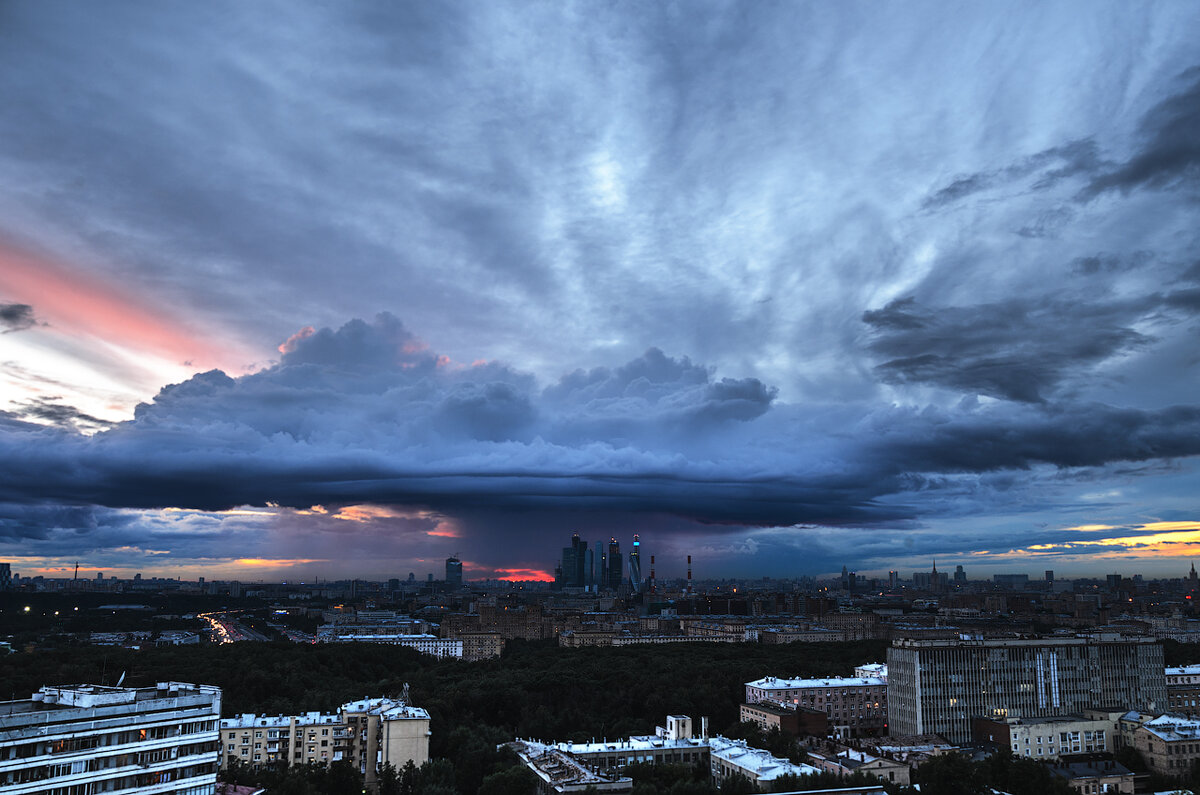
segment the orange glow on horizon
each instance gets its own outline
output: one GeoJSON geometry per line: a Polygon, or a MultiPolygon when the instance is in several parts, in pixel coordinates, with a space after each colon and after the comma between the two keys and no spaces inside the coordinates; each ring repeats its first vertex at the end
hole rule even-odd
{"type": "Polygon", "coordinates": [[[553,582],[554,579],[552,575],[543,570],[530,569],[526,568],[499,568],[493,570],[496,575],[495,579],[507,581],[524,581],[553,582]]]}
{"type": "Polygon", "coordinates": [[[328,559],[274,559],[252,558],[243,558],[232,561],[236,565],[253,568],[276,567],[283,567],[316,563],[324,563],[329,562],[328,559]]]}

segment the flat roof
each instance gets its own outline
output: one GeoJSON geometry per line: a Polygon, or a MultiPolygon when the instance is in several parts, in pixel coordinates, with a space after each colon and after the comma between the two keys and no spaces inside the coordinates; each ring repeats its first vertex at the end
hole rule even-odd
{"type": "Polygon", "coordinates": [[[845,677],[803,678],[789,679],[774,677],[765,677],[761,679],[745,683],[747,687],[755,687],[761,689],[784,689],[834,687],[856,687],[885,686],[886,682],[882,678],[874,677],[845,677]]]}

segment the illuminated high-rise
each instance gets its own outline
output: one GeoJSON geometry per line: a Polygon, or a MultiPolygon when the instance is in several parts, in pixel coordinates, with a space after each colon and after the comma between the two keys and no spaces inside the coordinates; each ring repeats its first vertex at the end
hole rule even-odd
{"type": "Polygon", "coordinates": [[[638,533],[633,535],[633,547],[629,557],[629,577],[632,588],[635,593],[639,593],[642,589],[642,583],[640,567],[640,542],[638,533]]]}

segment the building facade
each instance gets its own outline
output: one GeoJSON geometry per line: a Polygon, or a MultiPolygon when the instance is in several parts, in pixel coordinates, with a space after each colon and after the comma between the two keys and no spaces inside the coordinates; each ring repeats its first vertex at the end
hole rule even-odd
{"type": "Polygon", "coordinates": [[[1146,721],[1133,731],[1133,745],[1153,772],[1170,777],[1180,777],[1190,773],[1200,759],[1200,720],[1178,715],[1166,714],[1146,721]]]}
{"type": "Polygon", "coordinates": [[[888,653],[888,727],[892,734],[908,735],[938,733],[955,742],[966,742],[971,737],[971,721],[975,716],[995,719],[1049,717],[1081,713],[1086,709],[1113,706],[1128,709],[1162,710],[1167,700],[1161,646],[1152,638],[1098,634],[1087,636],[1035,639],[901,639],[894,642],[888,653]]]}
{"type": "Polygon", "coordinates": [[[888,685],[883,679],[872,677],[832,677],[820,679],[787,679],[775,677],[766,677],[746,684],[746,704],[752,704],[767,700],[792,704],[826,713],[830,730],[842,736],[876,735],[887,729],[888,705],[888,685]]]}
{"type": "Polygon", "coordinates": [[[972,724],[972,739],[977,742],[991,743],[1001,749],[1009,748],[1014,756],[1024,756],[1038,761],[1058,759],[1062,755],[1112,752],[1115,748],[1114,723],[1106,719],[1077,716],[1044,718],[1008,718],[1000,720],[975,717],[972,724]]]}
{"type": "Polygon", "coordinates": [[[775,757],[767,751],[749,746],[744,740],[733,740],[722,737],[714,737],[709,740],[711,777],[714,784],[720,788],[731,776],[741,775],[746,777],[760,790],[768,786],[771,782],[784,776],[802,776],[820,773],[818,768],[805,764],[797,765],[785,759],[775,757]]]}
{"type": "Polygon", "coordinates": [[[9,795],[112,793],[119,795],[214,795],[217,782],[217,749],[221,691],[216,687],[167,681],[148,688],[128,688],[87,685],[43,687],[28,700],[0,702],[0,790],[9,795]]]}
{"type": "Polygon", "coordinates": [[[764,733],[776,729],[793,736],[825,736],[829,729],[828,714],[824,711],[804,707],[788,702],[779,702],[771,700],[764,700],[751,704],[745,703],[739,706],[739,721],[757,724],[764,733]]]}
{"type": "Polygon", "coordinates": [[[312,712],[296,716],[262,716],[247,714],[220,721],[221,767],[226,767],[234,760],[253,766],[282,762],[286,765],[325,764],[345,760],[352,762],[370,787],[375,784],[379,768],[388,763],[398,769],[411,760],[418,767],[428,760],[430,716],[426,711],[389,698],[368,698],[342,705],[338,712],[326,714],[312,712]]]}
{"type": "Polygon", "coordinates": [[[1167,709],[1173,712],[1178,712],[1190,715],[1200,715],[1200,665],[1191,665],[1178,667],[1169,667],[1165,669],[1167,692],[1167,709]]]}

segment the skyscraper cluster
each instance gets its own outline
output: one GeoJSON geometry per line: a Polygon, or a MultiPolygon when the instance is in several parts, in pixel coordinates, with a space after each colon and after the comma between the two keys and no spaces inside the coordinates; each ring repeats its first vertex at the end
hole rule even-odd
{"type": "MultiPolygon", "coordinates": [[[[558,588],[579,588],[595,592],[620,590],[626,579],[624,559],[619,542],[612,536],[607,543],[598,540],[591,546],[576,533],[572,537],[570,546],[562,548],[561,560],[555,571],[555,583],[558,588]]],[[[643,584],[641,569],[639,536],[635,535],[629,559],[628,579],[630,587],[636,592],[641,590],[643,584]]]]}

